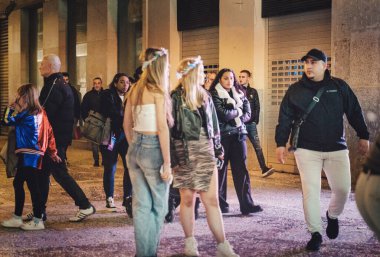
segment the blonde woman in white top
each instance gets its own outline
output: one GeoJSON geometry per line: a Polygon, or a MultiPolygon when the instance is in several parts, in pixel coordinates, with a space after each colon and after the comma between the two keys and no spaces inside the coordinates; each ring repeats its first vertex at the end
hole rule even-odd
{"type": "Polygon", "coordinates": [[[130,92],[128,97],[124,119],[124,130],[130,146],[127,155],[127,159],[133,190],[132,204],[133,208],[133,220],[135,232],[136,256],[156,256],[159,242],[160,232],[167,211],[169,184],[172,177],[170,155],[169,125],[173,124],[173,119],[171,113],[170,97],[168,91],[169,87],[168,78],[169,71],[168,52],[163,48],[148,48],[145,52],[143,67],[143,72],[140,79],[130,92]]]}

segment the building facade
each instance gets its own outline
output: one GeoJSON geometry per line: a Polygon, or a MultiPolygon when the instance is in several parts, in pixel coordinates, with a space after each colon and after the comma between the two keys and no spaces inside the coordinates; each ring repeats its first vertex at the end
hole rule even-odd
{"type": "MultiPolygon", "coordinates": [[[[238,72],[242,69],[247,69],[253,72],[253,84],[258,90],[260,96],[262,108],[259,127],[259,132],[267,162],[279,170],[293,173],[297,172],[293,156],[289,156],[288,161],[283,165],[276,162],[275,155],[274,131],[277,121],[279,105],[289,85],[295,82],[302,74],[302,63],[298,59],[311,48],[320,48],[327,53],[332,74],[347,81],[356,93],[362,105],[370,129],[372,142],[379,130],[380,100],[380,65],[377,60],[380,54],[380,0],[332,0],[329,7],[316,10],[312,8],[295,13],[290,12],[279,15],[263,15],[263,6],[271,1],[261,0],[221,0],[215,2],[219,17],[216,25],[178,31],[178,0],[28,0],[19,2],[7,18],[0,21],[0,78],[1,108],[5,106],[20,84],[30,82],[42,86],[42,81],[38,74],[38,65],[43,55],[51,53],[58,54],[62,61],[62,70],[68,70],[72,76],[73,83],[82,94],[91,88],[92,78],[99,76],[103,78],[104,84],[108,84],[116,72],[126,72],[131,75],[139,64],[138,53],[147,46],[162,46],[169,49],[171,67],[170,76],[172,88],[176,85],[175,68],[180,59],[184,57],[201,55],[207,70],[229,67],[238,72]]],[[[360,170],[363,159],[356,155],[356,134],[347,124],[346,131],[352,164],[353,183],[360,170]]],[[[251,171],[258,164],[250,146],[248,162],[251,171]]]]}

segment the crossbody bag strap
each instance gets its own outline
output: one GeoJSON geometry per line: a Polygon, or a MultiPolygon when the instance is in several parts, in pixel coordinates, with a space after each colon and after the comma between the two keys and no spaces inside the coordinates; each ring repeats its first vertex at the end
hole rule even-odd
{"type": "Polygon", "coordinates": [[[318,102],[319,102],[320,98],[325,91],[326,87],[324,86],[319,89],[316,94],[313,98],[311,103],[308,106],[305,113],[302,115],[301,120],[303,122],[305,121],[307,117],[318,102]]]}
{"type": "Polygon", "coordinates": [[[53,83],[50,89],[46,98],[45,99],[44,104],[43,102],[42,107],[45,107],[45,105],[48,99],[55,84],[56,84],[57,78],[56,78],[53,83]]]}

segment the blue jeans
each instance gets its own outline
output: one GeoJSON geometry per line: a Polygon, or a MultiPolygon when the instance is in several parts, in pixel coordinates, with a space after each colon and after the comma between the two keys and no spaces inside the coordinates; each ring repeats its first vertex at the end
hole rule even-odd
{"type": "Polygon", "coordinates": [[[124,169],[123,184],[123,201],[127,197],[131,196],[132,192],[132,186],[126,161],[126,156],[128,149],[128,143],[123,132],[117,139],[114,146],[112,151],[108,150],[107,146],[101,145],[100,147],[104,168],[103,181],[103,185],[106,198],[114,196],[114,181],[116,170],[117,165],[118,155],[120,155],[123,165],[124,169]]]}
{"type": "Polygon", "coordinates": [[[266,166],[265,159],[260,143],[260,140],[258,135],[257,126],[255,122],[251,122],[253,123],[246,124],[246,129],[248,133],[248,137],[252,144],[254,148],[260,167],[263,172],[267,171],[269,168],[266,166]]]}
{"type": "Polygon", "coordinates": [[[133,187],[132,207],[133,211],[133,219],[135,234],[136,256],[156,256],[157,248],[159,243],[160,231],[164,221],[164,218],[168,210],[168,200],[169,184],[163,181],[160,176],[160,169],[163,163],[163,159],[158,136],[154,135],[145,135],[135,132],[127,156],[127,161],[130,171],[130,175],[133,187]]]}

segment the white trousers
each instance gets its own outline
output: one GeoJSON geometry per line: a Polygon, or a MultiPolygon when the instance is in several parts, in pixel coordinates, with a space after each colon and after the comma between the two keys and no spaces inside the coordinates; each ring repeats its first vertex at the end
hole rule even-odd
{"type": "Polygon", "coordinates": [[[303,194],[303,205],[305,218],[309,232],[313,233],[322,231],[321,211],[320,203],[321,181],[321,171],[324,170],[332,193],[328,209],[330,219],[331,218],[336,218],[343,212],[344,206],[347,201],[350,192],[351,186],[350,161],[349,160],[348,150],[343,150],[331,152],[320,152],[299,148],[294,153],[300,174],[303,194]]]}

